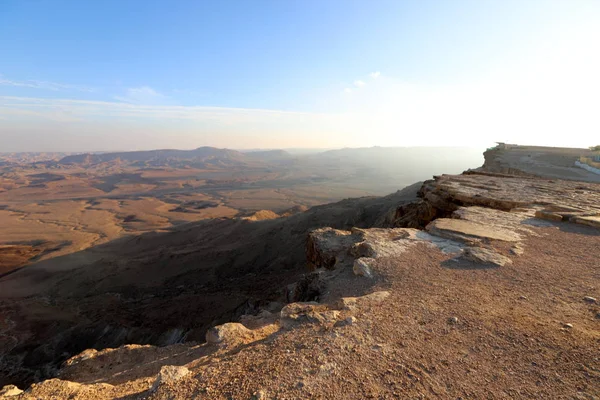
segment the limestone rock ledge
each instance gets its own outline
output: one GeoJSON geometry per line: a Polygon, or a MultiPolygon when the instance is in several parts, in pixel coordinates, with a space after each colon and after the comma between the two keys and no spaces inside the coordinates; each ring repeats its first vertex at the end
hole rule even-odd
{"type": "MultiPolygon", "coordinates": [[[[425,183],[421,190],[421,201],[398,207],[389,222],[393,227],[343,230],[320,228],[309,233],[306,245],[307,264],[312,273],[290,289],[292,302],[284,306],[278,314],[264,310],[258,315],[241,319],[253,324],[231,323],[215,326],[208,331],[205,344],[188,343],[163,347],[128,345],[116,349],[88,350],[68,360],[63,367],[58,378],[36,384],[23,392],[15,387],[6,387],[0,391],[0,397],[24,399],[43,398],[189,398],[200,394],[185,390],[202,386],[204,398],[224,398],[223,393],[211,393],[210,385],[203,381],[205,372],[220,376],[221,362],[229,363],[245,350],[268,357],[269,346],[287,335],[303,338],[302,332],[333,332],[330,337],[339,338],[343,333],[361,326],[366,313],[383,306],[395,295],[389,290],[373,290],[376,283],[386,282],[390,260],[397,260],[418,248],[421,254],[432,253],[443,254],[449,264],[462,265],[467,262],[469,268],[481,267],[506,268],[528,251],[527,240],[539,235],[535,229],[568,222],[600,228],[600,185],[575,182],[509,177],[480,173],[471,173],[457,176],[443,175],[425,183]],[[320,301],[297,301],[301,298],[315,298],[320,301]]],[[[335,373],[336,363],[323,363],[311,375],[326,378],[335,373]]],[[[389,344],[375,343],[370,349],[384,355],[389,344]]],[[[454,316],[449,316],[453,329],[460,329],[464,321],[454,316]]],[[[255,398],[269,398],[260,390],[251,392],[255,398]]],[[[293,342],[296,349],[306,348],[307,342],[293,342]]],[[[300,380],[292,390],[300,390],[307,384],[300,380]]]]}
{"type": "Polygon", "coordinates": [[[419,193],[423,201],[398,207],[393,218],[389,222],[391,226],[402,227],[423,227],[433,220],[442,216],[449,216],[460,207],[478,206],[503,211],[513,211],[521,209],[534,209],[538,218],[600,226],[597,221],[600,214],[600,185],[594,183],[525,177],[503,176],[482,172],[471,171],[461,175],[442,175],[424,183],[419,193]]]}

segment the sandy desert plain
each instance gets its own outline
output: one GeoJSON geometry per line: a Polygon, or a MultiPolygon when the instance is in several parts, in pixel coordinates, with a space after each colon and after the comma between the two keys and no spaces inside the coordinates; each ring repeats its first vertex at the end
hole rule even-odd
{"type": "Polygon", "coordinates": [[[444,171],[458,172],[480,163],[481,149],[471,149],[458,157],[447,151],[433,161],[426,160],[436,149],[388,149],[384,148],[350,149],[295,155],[282,151],[241,152],[205,147],[189,151],[164,151],[77,155],[62,153],[0,153],[0,276],[30,263],[75,252],[110,241],[125,235],[137,235],[145,232],[166,230],[175,225],[211,218],[251,217],[256,211],[267,210],[274,212],[257,214],[256,218],[270,218],[304,210],[309,207],[351,197],[388,194],[416,181],[429,178],[432,174],[444,171]]]}

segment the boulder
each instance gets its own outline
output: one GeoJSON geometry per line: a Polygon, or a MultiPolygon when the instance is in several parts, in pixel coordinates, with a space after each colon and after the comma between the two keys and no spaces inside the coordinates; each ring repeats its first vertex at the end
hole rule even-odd
{"type": "Polygon", "coordinates": [[[332,310],[328,310],[326,306],[315,302],[306,302],[304,303],[293,303],[289,304],[281,310],[280,317],[280,323],[283,329],[290,329],[298,325],[305,323],[317,324],[326,326],[335,324],[339,317],[339,311],[332,310]]]}
{"type": "Polygon", "coordinates": [[[206,342],[210,344],[223,344],[225,345],[250,339],[252,335],[252,331],[248,329],[243,325],[239,323],[228,323],[216,326],[209,329],[206,334],[206,342]]]}
{"type": "Polygon", "coordinates": [[[502,266],[513,263],[511,259],[498,253],[494,250],[480,247],[469,247],[464,249],[461,257],[467,260],[478,263],[491,265],[502,266]]]}
{"type": "Polygon", "coordinates": [[[373,278],[373,273],[370,266],[375,260],[372,258],[363,257],[355,260],[353,267],[353,271],[355,275],[363,276],[369,278],[373,278]]]}
{"type": "Polygon", "coordinates": [[[351,256],[358,258],[363,257],[372,257],[376,254],[373,248],[368,242],[364,241],[361,242],[356,243],[350,248],[349,252],[351,256]]]}
{"type": "Polygon", "coordinates": [[[156,390],[160,385],[165,384],[176,382],[180,380],[190,373],[187,367],[182,366],[178,366],[168,365],[166,366],[162,366],[158,374],[152,387],[152,390],[156,390]]]}
{"type": "Polygon", "coordinates": [[[17,387],[18,386],[12,385],[7,385],[0,389],[0,398],[3,397],[9,397],[16,396],[24,392],[17,387]]]}
{"type": "Polygon", "coordinates": [[[335,268],[339,262],[346,254],[348,250],[358,239],[349,232],[330,228],[321,228],[310,232],[308,238],[306,248],[307,260],[311,269],[325,268],[331,270],[335,268]]]}
{"type": "Polygon", "coordinates": [[[411,238],[411,234],[414,230],[400,228],[388,229],[375,228],[363,229],[352,228],[351,232],[359,241],[349,249],[349,253],[355,258],[366,257],[372,258],[387,257],[394,257],[403,253],[413,243],[415,238],[411,238]]]}

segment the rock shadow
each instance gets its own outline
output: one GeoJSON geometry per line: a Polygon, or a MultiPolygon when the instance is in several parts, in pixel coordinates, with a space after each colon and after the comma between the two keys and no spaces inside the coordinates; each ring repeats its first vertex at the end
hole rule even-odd
{"type": "Polygon", "coordinates": [[[453,258],[443,261],[440,265],[443,267],[448,269],[463,270],[492,270],[502,268],[497,265],[491,264],[484,264],[458,258],[453,258]]]}
{"type": "Polygon", "coordinates": [[[592,236],[600,236],[600,229],[595,227],[573,222],[567,220],[559,221],[551,221],[532,217],[522,221],[522,224],[528,225],[536,227],[555,227],[559,229],[564,232],[571,233],[587,235],[592,236]]]}

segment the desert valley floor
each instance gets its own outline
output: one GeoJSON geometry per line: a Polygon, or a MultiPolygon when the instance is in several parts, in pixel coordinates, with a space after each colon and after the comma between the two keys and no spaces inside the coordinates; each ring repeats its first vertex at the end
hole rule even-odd
{"type": "Polygon", "coordinates": [[[21,164],[2,174],[5,234],[0,254],[5,273],[0,278],[0,387],[0,395],[17,399],[240,399],[485,398],[489,399],[540,398],[596,399],[600,393],[600,264],[600,178],[572,165],[581,150],[517,147],[488,149],[483,166],[460,174],[441,174],[385,196],[361,197],[323,204],[344,197],[356,196],[395,184],[378,170],[379,186],[371,182],[375,172],[337,155],[318,164],[331,176],[317,175],[304,163],[275,153],[247,156],[223,152],[219,157],[194,155],[194,165],[168,154],[157,161],[156,155],[136,154],[70,156],[42,167],[57,171],[33,173],[34,164],[21,164]],[[228,171],[226,176],[194,180],[187,175],[164,177],[177,171],[228,171]],[[345,165],[349,175],[340,174],[335,165],[345,165]],[[143,161],[145,172],[131,172],[143,161]]]}

